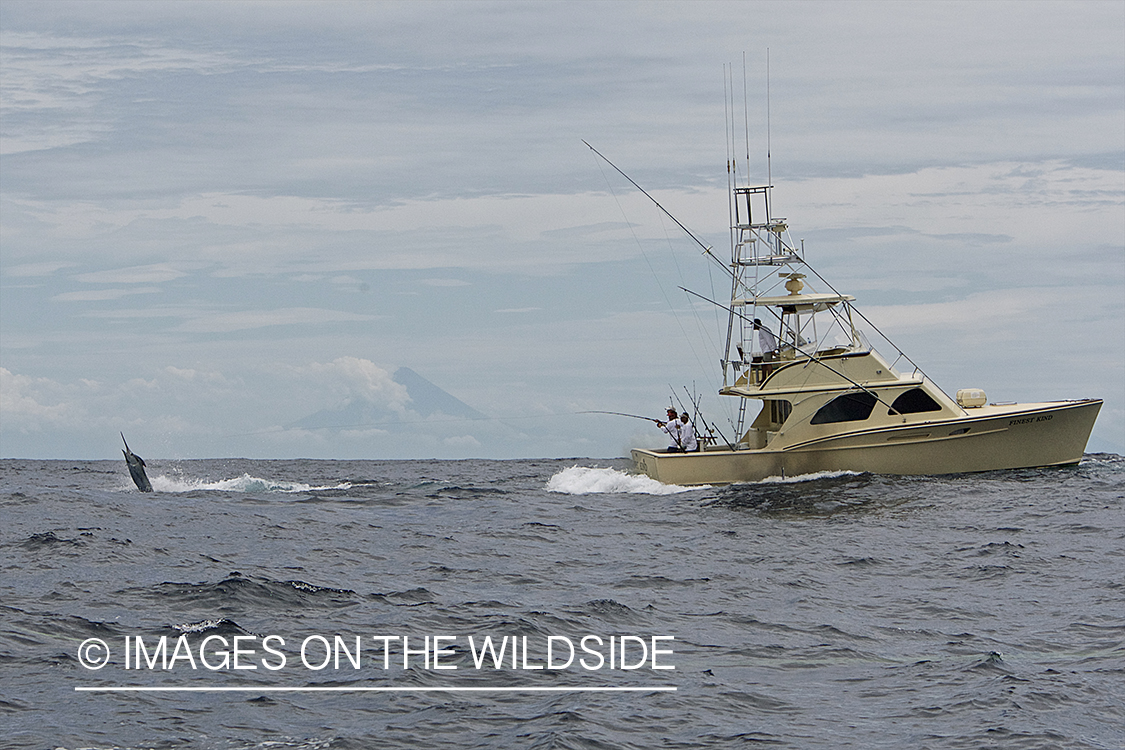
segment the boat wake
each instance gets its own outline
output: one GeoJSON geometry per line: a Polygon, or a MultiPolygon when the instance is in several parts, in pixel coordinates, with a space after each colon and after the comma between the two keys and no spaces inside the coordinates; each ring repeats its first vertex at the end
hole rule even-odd
{"type": "Polygon", "coordinates": [[[800,483],[851,476],[859,476],[866,472],[861,472],[846,470],[838,471],[826,471],[816,472],[789,477],[771,476],[755,482],[751,482],[746,484],[781,484],[800,483]]]}
{"type": "Polygon", "coordinates": [[[351,485],[346,482],[331,486],[315,486],[304,483],[263,479],[245,473],[239,477],[214,481],[163,475],[152,477],[152,486],[157,492],[179,493],[202,491],[237,492],[248,493],[259,492],[294,493],[340,489],[348,489],[351,485]]]}
{"type": "Polygon", "coordinates": [[[699,487],[686,487],[663,484],[646,476],[636,475],[608,468],[597,468],[574,466],[556,473],[547,481],[546,490],[550,492],[579,495],[603,493],[628,493],[658,495],[674,494],[699,489],[699,487]]]}

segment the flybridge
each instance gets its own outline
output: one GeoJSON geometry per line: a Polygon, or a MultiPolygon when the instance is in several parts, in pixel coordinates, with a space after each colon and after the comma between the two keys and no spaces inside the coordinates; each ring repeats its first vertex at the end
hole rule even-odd
{"type": "MultiPolygon", "coordinates": [[[[823,356],[870,347],[855,326],[850,303],[856,299],[852,295],[806,290],[806,278],[818,276],[787,236],[789,228],[787,219],[772,216],[772,185],[740,186],[731,184],[731,272],[732,282],[725,355],[721,360],[723,371],[723,394],[734,395],[741,393],[731,388],[765,382],[781,361],[808,360],[819,361],[823,356]]],[[[744,400],[739,406],[736,430],[740,435],[745,431],[746,405],[744,400]]]]}
{"type": "Polygon", "coordinates": [[[854,301],[856,297],[849,295],[822,293],[815,293],[811,294],[793,294],[782,296],[767,296],[732,300],[732,306],[743,306],[748,305],[810,308],[818,311],[823,310],[834,304],[854,301]]]}

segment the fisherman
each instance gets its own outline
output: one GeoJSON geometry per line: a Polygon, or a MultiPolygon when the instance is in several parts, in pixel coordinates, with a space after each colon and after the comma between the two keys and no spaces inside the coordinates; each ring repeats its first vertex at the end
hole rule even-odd
{"type": "Polygon", "coordinates": [[[700,450],[696,436],[694,427],[690,420],[688,413],[685,412],[680,415],[680,444],[684,452],[694,452],[700,450]]]}
{"type": "Polygon", "coordinates": [[[671,442],[667,450],[669,452],[682,452],[684,451],[681,435],[682,424],[679,420],[675,408],[668,408],[666,413],[668,418],[667,422],[656,420],[653,421],[669,436],[671,442]]]}
{"type": "Polygon", "coordinates": [[[776,338],[769,329],[762,325],[760,319],[753,320],[753,328],[758,331],[759,346],[763,356],[767,356],[777,351],[778,347],[776,338]]]}

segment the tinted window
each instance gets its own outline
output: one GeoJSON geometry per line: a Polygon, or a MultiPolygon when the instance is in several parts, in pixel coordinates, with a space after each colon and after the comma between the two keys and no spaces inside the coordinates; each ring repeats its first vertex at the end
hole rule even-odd
{"type": "Polygon", "coordinates": [[[842,395],[820,408],[811,420],[811,424],[822,424],[864,420],[869,417],[876,403],[876,397],[870,392],[856,392],[842,395]]]}
{"type": "Polygon", "coordinates": [[[781,400],[772,400],[768,402],[770,406],[770,415],[771,423],[779,425],[784,423],[792,411],[792,406],[790,402],[781,400]]]}
{"type": "Polygon", "coordinates": [[[891,407],[891,413],[906,414],[940,411],[941,407],[933,398],[920,388],[914,388],[903,393],[895,399],[891,407]]]}

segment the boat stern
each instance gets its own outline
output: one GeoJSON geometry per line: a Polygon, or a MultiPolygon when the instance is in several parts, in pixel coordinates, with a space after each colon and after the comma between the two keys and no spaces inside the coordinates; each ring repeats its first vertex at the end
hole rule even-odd
{"type": "Polygon", "coordinates": [[[781,457],[777,451],[733,451],[725,447],[713,448],[704,451],[683,453],[635,449],[630,451],[635,471],[648,476],[664,484],[682,486],[722,485],[740,482],[757,481],[770,476],[780,476],[782,472],[781,457]]]}

